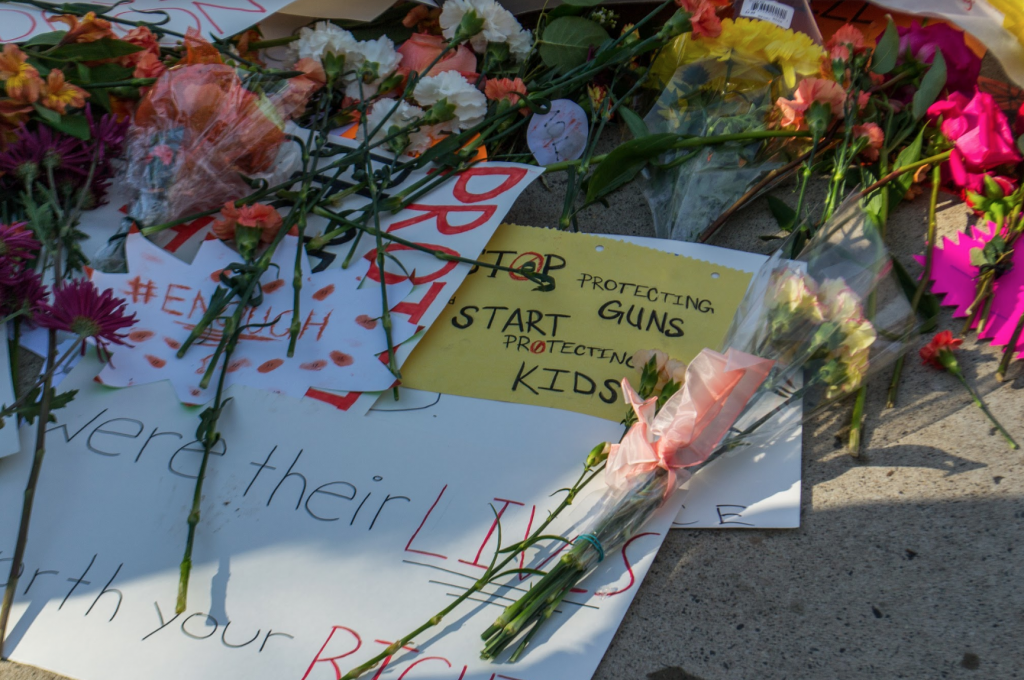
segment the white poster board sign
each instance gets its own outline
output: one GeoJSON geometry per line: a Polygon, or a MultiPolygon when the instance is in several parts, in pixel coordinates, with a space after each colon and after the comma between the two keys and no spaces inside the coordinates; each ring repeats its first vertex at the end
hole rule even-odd
{"type": "MultiPolygon", "coordinates": [[[[498,543],[497,512],[505,543],[522,539],[562,498],[554,491],[572,485],[593,442],[619,437],[622,427],[592,417],[550,409],[445,396],[429,408],[351,418],[316,400],[299,400],[238,386],[220,422],[224,445],[215,449],[206,481],[187,612],[174,615],[178,571],[200,450],[193,440],[198,411],[180,405],[168,382],[114,390],[91,381],[100,366],[90,357],[80,364],[63,386],[81,390],[51,432],[7,649],[12,659],[85,680],[246,678],[335,680],[432,616],[479,577],[498,543]]],[[[671,503],[575,592],[517,665],[495,665],[479,660],[480,634],[529,581],[514,575],[491,587],[391,659],[379,678],[448,678],[466,680],[582,680],[592,675],[676,514],[671,503]]],[[[31,456],[23,454],[0,460],[0,568],[8,568],[31,456]]],[[[597,488],[578,497],[571,513],[545,533],[576,533],[571,525],[597,501],[597,488]]],[[[550,545],[528,555],[525,566],[539,566],[557,550],[550,545]]],[[[23,451],[30,451],[33,434],[25,428],[23,451]]]]}

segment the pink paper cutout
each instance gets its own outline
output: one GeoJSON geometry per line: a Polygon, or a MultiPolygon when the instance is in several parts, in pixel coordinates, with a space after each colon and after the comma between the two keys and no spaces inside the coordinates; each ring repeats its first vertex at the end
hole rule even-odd
{"type": "MultiPolygon", "coordinates": [[[[955,240],[943,237],[941,246],[935,248],[932,272],[932,292],[943,297],[942,305],[956,307],[952,316],[962,318],[967,316],[967,310],[975,297],[978,268],[970,264],[970,251],[975,248],[982,248],[994,235],[994,223],[989,223],[986,227],[974,226],[969,233],[959,233],[955,240]]],[[[1012,268],[997,278],[993,288],[993,301],[986,325],[979,333],[979,338],[991,341],[994,346],[1002,347],[1008,344],[1018,319],[1024,312],[1024,250],[1017,246],[1011,258],[1012,268]]],[[[1024,334],[1013,350],[1019,352],[1017,359],[1024,358],[1024,334]]],[[[920,264],[925,260],[922,256],[914,256],[920,264]]],[[[976,328],[978,322],[974,321],[972,328],[976,328]]]]}

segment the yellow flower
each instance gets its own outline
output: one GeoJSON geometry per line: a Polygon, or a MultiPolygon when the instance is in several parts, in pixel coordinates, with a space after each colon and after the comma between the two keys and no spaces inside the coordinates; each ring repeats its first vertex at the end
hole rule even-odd
{"type": "Polygon", "coordinates": [[[716,38],[702,37],[698,38],[685,34],[679,36],[663,49],[651,68],[652,75],[663,85],[669,82],[678,67],[703,58],[712,58],[722,61],[737,57],[757,62],[766,62],[774,64],[782,70],[786,86],[791,88],[796,86],[796,75],[806,76],[818,73],[821,60],[826,54],[823,48],[804,33],[782,28],[769,22],[740,18],[722,20],[722,33],[716,38]]]}
{"type": "Polygon", "coordinates": [[[877,338],[877,333],[873,325],[865,319],[852,320],[842,325],[842,330],[845,336],[841,344],[843,348],[852,353],[857,353],[865,351],[874,343],[877,338]]]}
{"type": "Polygon", "coordinates": [[[790,314],[805,317],[813,321],[819,322],[823,321],[823,311],[819,304],[813,279],[794,269],[788,269],[776,279],[773,292],[774,302],[773,307],[783,308],[790,314]]]}

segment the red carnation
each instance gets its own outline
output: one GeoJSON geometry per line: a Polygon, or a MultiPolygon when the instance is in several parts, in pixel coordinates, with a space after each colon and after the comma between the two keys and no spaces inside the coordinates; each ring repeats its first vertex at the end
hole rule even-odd
{"type": "Polygon", "coordinates": [[[957,366],[953,351],[961,346],[963,341],[959,339],[954,339],[951,332],[947,330],[937,333],[927,345],[921,348],[919,353],[924,363],[938,369],[954,370],[946,363],[950,360],[944,358],[947,354],[952,360],[952,365],[957,366]]]}

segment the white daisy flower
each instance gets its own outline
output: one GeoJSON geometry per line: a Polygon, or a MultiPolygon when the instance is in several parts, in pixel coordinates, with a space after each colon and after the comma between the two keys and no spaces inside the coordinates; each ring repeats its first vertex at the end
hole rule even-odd
{"type": "Polygon", "coordinates": [[[444,100],[454,108],[454,118],[441,124],[441,128],[453,131],[470,128],[483,120],[487,110],[487,104],[485,95],[468,82],[465,77],[455,71],[446,71],[436,75],[422,78],[414,89],[413,94],[416,101],[422,106],[426,108],[444,100]]]}

